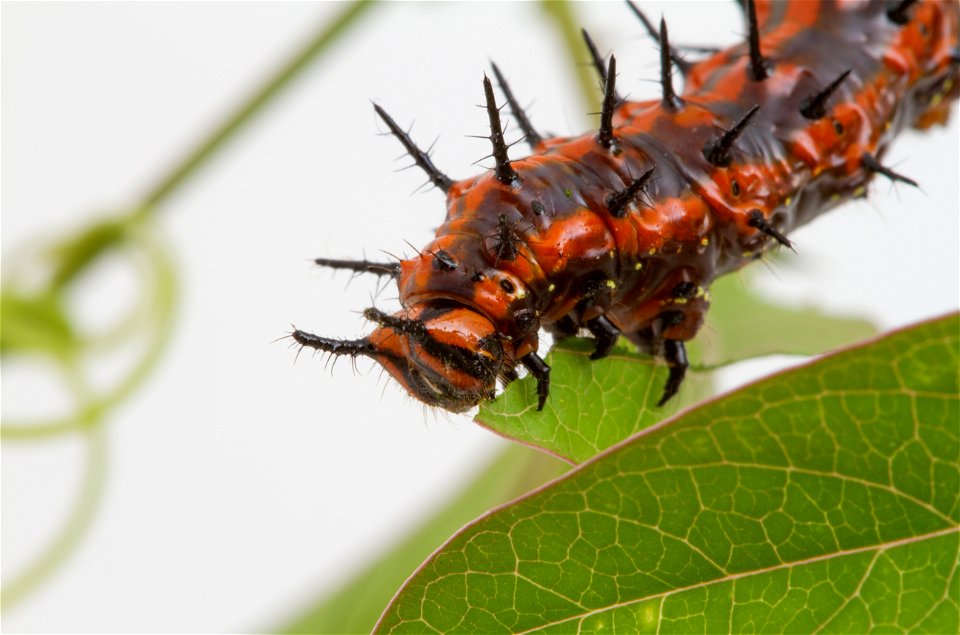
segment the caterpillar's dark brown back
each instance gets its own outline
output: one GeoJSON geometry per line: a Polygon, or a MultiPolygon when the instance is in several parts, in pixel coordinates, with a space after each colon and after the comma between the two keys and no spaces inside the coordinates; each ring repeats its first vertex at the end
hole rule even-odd
{"type": "Polygon", "coordinates": [[[447,216],[433,240],[414,257],[399,263],[318,259],[318,264],[392,276],[397,280],[403,309],[392,316],[370,309],[365,315],[379,324],[372,336],[346,342],[296,331],[292,335],[300,344],[334,353],[376,358],[414,397],[458,412],[492,396],[496,377],[510,382],[519,363],[538,379],[541,409],[549,392],[549,368],[537,354],[540,327],[562,337],[586,329],[598,340],[594,358],[606,355],[620,334],[666,361],[671,371],[661,404],[679,389],[687,364],[683,343],[696,335],[709,304],[709,284],[714,278],[754,260],[770,247],[791,246],[789,232],[825,210],[862,193],[874,176],[914,184],[882,161],[888,144],[900,129],[943,123],[958,92],[958,6],[949,2],[745,2],[746,41],[694,64],[671,50],[666,23],[649,24],[661,47],[660,97],[644,102],[621,101],[616,60],[592,46],[605,96],[597,130],[578,137],[550,138],[522,113],[522,98],[507,86],[503,72],[493,69],[508,103],[498,104],[491,79],[483,78],[493,165],[489,173],[455,181],[378,105],[377,115],[447,200],[447,216]],[[507,106],[531,145],[529,156],[505,144],[500,107],[507,106]],[[673,78],[675,66],[687,77],[682,93],[673,78]]]}

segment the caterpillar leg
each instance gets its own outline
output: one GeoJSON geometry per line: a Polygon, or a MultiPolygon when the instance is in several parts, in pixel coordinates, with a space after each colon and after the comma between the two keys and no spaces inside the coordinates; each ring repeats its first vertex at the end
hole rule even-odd
{"type": "Polygon", "coordinates": [[[658,408],[662,406],[677,393],[685,377],[689,364],[684,342],[676,340],[663,340],[664,358],[667,363],[669,369],[669,373],[667,381],[665,385],[663,394],[657,404],[658,408]]]}
{"type": "MultiPolygon", "coordinates": [[[[662,312],[651,322],[650,326],[629,334],[628,337],[641,351],[663,359],[667,364],[669,372],[661,398],[657,403],[658,408],[662,406],[677,393],[685,377],[689,364],[688,358],[683,340],[665,337],[664,334],[674,328],[682,325],[686,319],[681,311],[672,310],[662,312]]],[[[672,337],[682,337],[689,338],[682,333],[671,332],[672,337]]]]}
{"type": "Polygon", "coordinates": [[[579,331],[579,327],[570,315],[567,315],[554,322],[544,325],[544,329],[549,333],[558,339],[565,339],[571,337],[576,336],[579,331]]]}
{"type": "Polygon", "coordinates": [[[538,411],[542,411],[549,393],[550,377],[550,368],[545,361],[534,353],[530,353],[519,360],[537,381],[538,411]]]}
{"type": "MultiPolygon", "coordinates": [[[[594,337],[596,342],[595,349],[590,356],[591,361],[607,357],[621,334],[621,330],[605,316],[600,316],[587,321],[583,325],[594,337]]],[[[580,325],[568,314],[561,319],[544,326],[545,330],[559,339],[576,336],[580,330],[580,325]]]]}
{"type": "Polygon", "coordinates": [[[604,316],[600,316],[586,322],[586,327],[596,339],[596,347],[594,351],[590,356],[590,360],[597,360],[608,356],[613,347],[616,343],[621,333],[620,329],[604,316]]]}

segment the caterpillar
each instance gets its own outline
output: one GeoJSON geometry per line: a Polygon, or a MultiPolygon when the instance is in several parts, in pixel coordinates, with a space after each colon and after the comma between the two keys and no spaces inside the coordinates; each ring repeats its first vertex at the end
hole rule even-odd
{"type": "Polygon", "coordinates": [[[632,2],[627,5],[659,43],[661,96],[642,102],[623,100],[617,91],[617,58],[603,59],[585,33],[604,90],[599,129],[578,137],[547,138],[532,125],[497,66],[491,70],[532,153],[524,158],[510,158],[491,79],[482,79],[495,169],[458,182],[446,176],[379,104],[375,112],[433,184],[447,195],[447,214],[434,239],[413,258],[396,262],[318,258],[317,265],[392,277],[398,284],[402,309],[392,315],[370,307],[363,315],[378,325],[369,336],[353,340],[322,337],[295,328],[291,336],[300,345],[333,354],[374,358],[415,398],[457,413],[495,396],[496,382],[510,383],[521,365],[537,380],[538,410],[549,396],[550,368],[537,352],[540,328],[561,338],[586,330],[595,338],[594,360],[608,355],[620,335],[666,362],[670,372],[659,404],[678,393],[688,365],[684,344],[697,334],[709,305],[709,285],[717,276],[739,269],[775,246],[791,247],[789,232],[821,213],[863,193],[876,176],[915,185],[914,181],[884,165],[883,157],[895,134],[908,127],[925,128],[945,122],[960,88],[960,7],[949,0],[760,0],[743,2],[747,40],[693,64],[671,48],[665,21],[656,28],[632,2]],[[675,90],[672,75],[675,67],[685,79],[682,93],[675,90]]]}

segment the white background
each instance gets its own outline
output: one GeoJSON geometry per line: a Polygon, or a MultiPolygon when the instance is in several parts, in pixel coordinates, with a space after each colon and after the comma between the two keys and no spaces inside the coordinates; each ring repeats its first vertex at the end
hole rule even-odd
{"type": "MultiPolygon", "coordinates": [[[[444,214],[440,192],[410,193],[425,180],[417,170],[395,173],[400,145],[380,135],[369,100],[380,103],[426,147],[439,135],[434,161],[454,177],[468,176],[489,148],[466,134],[487,134],[480,81],[490,59],[497,61],[541,130],[570,135],[588,124],[562,46],[535,4],[402,5],[377,8],[159,212],[158,229],[173,246],[182,290],[173,342],[147,386],[109,419],[109,471],[104,503],[79,550],[45,586],[2,618],[4,631],[225,631],[270,629],[365,562],[456,491],[504,442],[462,418],[428,413],[374,371],[354,374],[346,362],[329,371],[323,359],[295,353],[278,341],[291,324],[325,335],[357,337],[367,329],[357,311],[369,305],[376,281],[315,270],[309,258],[411,253],[404,240],[423,245],[444,214]]],[[[2,245],[5,270],[13,248],[23,248],[129,204],[294,50],[314,28],[342,9],[331,4],[6,4],[2,8],[2,245]]],[[[923,193],[877,181],[869,203],[850,204],[794,234],[798,255],[789,254],[762,273],[762,287],[785,302],[814,304],[871,317],[884,327],[899,326],[958,306],[957,118],[948,129],[904,136],[887,157],[903,172],[920,180],[923,193]]],[[[82,467],[82,443],[68,438],[42,443],[2,444],[2,575],[5,583],[36,557],[68,512],[82,467]]],[[[620,85],[636,99],[657,95],[657,53],[623,4],[580,6],[583,21],[603,50],[617,52],[620,85]]],[[[743,29],[734,3],[645,5],[654,19],[666,12],[674,42],[729,45],[743,29]]],[[[4,363],[3,419],[56,408],[58,401],[25,365],[4,363]]],[[[130,281],[107,271],[82,304],[85,321],[96,323],[130,281]]],[[[377,304],[389,307],[390,290],[381,293],[377,304]]]]}

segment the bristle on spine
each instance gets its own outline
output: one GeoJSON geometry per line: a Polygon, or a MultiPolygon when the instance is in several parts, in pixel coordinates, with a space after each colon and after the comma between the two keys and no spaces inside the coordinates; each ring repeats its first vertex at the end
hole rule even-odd
{"type": "Polygon", "coordinates": [[[412,140],[406,132],[402,130],[380,105],[374,104],[375,111],[388,127],[393,135],[399,140],[416,164],[427,174],[430,181],[445,193],[449,192],[453,184],[453,180],[440,171],[433,163],[428,153],[420,149],[412,140]]]}
{"type": "Polygon", "coordinates": [[[867,169],[875,173],[883,175],[892,181],[904,183],[919,188],[918,182],[910,178],[896,172],[890,168],[882,165],[875,156],[868,152],[864,152],[861,158],[862,165],[867,169]]]}
{"type": "Polygon", "coordinates": [[[662,103],[664,107],[669,110],[676,110],[682,107],[683,103],[676,93],[672,84],[671,48],[669,43],[667,27],[664,19],[661,19],[659,35],[660,51],[660,64],[662,95],[662,103]]]}
{"type": "Polygon", "coordinates": [[[616,60],[615,56],[611,55],[606,73],[606,79],[600,119],[600,126],[598,136],[598,142],[605,148],[610,149],[614,146],[613,119],[613,114],[617,104],[618,100],[615,87],[616,79],[616,60]]]}
{"type": "Polygon", "coordinates": [[[621,218],[625,216],[628,205],[633,202],[643,189],[654,173],[654,169],[652,167],[638,178],[633,181],[625,188],[608,196],[606,200],[607,208],[610,214],[616,218],[621,218]]]}
{"type": "Polygon", "coordinates": [[[489,120],[491,133],[490,138],[493,149],[493,156],[496,162],[495,173],[498,180],[503,183],[511,184],[520,177],[510,164],[507,146],[504,140],[498,108],[496,103],[492,85],[488,77],[484,75],[483,83],[486,101],[486,108],[489,120]]]}
{"type": "Polygon", "coordinates": [[[759,105],[755,105],[729,130],[718,139],[708,142],[703,149],[703,153],[708,162],[718,167],[727,167],[732,161],[731,150],[736,140],[759,110],[759,105]]]}
{"type": "Polygon", "coordinates": [[[801,105],[800,112],[806,118],[812,120],[816,120],[825,116],[827,111],[826,106],[828,100],[850,74],[852,70],[848,69],[839,76],[832,82],[824,88],[806,99],[801,105]]]}
{"type": "Polygon", "coordinates": [[[755,81],[764,81],[769,75],[767,67],[767,61],[762,55],[760,41],[760,36],[754,0],[747,0],[748,36],[748,41],[750,61],[750,76],[755,81]]]}
{"type": "MultiPolygon", "coordinates": [[[[641,23],[648,34],[655,42],[660,42],[660,37],[658,31],[638,6],[631,0],[626,0],[628,6],[641,23]]],[[[675,49],[671,48],[669,52],[671,60],[685,77],[694,65],[682,58],[675,49]]]]}
{"type": "Polygon", "coordinates": [[[524,138],[531,148],[535,148],[543,141],[543,137],[534,128],[525,112],[518,102],[504,77],[497,66],[497,65],[491,62],[492,70],[503,93],[506,98],[512,113],[524,134],[524,138]]]}

